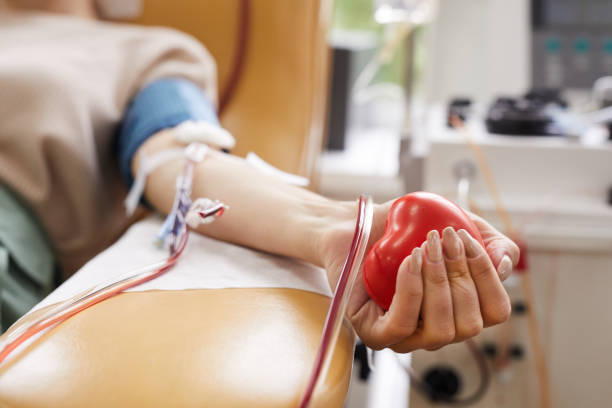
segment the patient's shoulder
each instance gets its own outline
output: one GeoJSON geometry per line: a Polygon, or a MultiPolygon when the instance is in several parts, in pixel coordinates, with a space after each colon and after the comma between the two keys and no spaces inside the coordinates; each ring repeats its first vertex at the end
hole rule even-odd
{"type": "Polygon", "coordinates": [[[201,86],[215,101],[216,97],[216,65],[212,56],[201,42],[189,34],[169,27],[153,26],[143,26],[131,24],[101,23],[103,27],[112,32],[117,38],[117,45],[125,60],[126,65],[134,72],[139,73],[138,84],[138,88],[158,78],[176,76],[188,79],[201,86]]]}
{"type": "Polygon", "coordinates": [[[209,55],[206,49],[205,45],[189,34],[170,27],[160,26],[143,26],[134,24],[114,23],[102,22],[99,24],[107,30],[112,32],[123,41],[125,46],[135,48],[166,48],[187,50],[192,52],[209,55]]]}

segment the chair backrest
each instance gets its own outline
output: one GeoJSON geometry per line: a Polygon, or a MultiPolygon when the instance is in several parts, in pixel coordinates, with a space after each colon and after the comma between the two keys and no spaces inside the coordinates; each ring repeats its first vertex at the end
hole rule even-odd
{"type": "Polygon", "coordinates": [[[228,87],[235,85],[227,104],[221,113],[221,123],[237,138],[236,154],[241,155],[253,150],[265,160],[283,170],[311,177],[313,173],[315,160],[321,149],[323,140],[328,82],[329,51],[326,40],[331,11],[331,0],[172,0],[145,0],[142,16],[135,22],[147,25],[160,25],[173,27],[193,35],[207,47],[218,63],[219,93],[221,97],[227,94],[228,87]],[[242,67],[235,82],[231,78],[236,69],[241,44],[245,44],[242,67]]]}

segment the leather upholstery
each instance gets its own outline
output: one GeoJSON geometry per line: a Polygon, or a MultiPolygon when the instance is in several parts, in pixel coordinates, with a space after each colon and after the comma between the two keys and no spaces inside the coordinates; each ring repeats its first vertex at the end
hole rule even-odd
{"type": "MultiPolygon", "coordinates": [[[[121,294],[82,312],[45,334],[0,368],[0,407],[22,408],[123,407],[295,407],[311,370],[330,298],[301,290],[265,289],[237,289],[139,292],[121,294]]],[[[354,342],[353,331],[346,324],[342,330],[324,386],[319,388],[312,407],[341,407],[349,384],[354,342]]]]}

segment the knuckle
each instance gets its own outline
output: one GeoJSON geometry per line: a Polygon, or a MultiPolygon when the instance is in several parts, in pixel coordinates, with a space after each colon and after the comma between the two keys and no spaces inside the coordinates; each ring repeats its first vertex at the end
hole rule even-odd
{"type": "Polygon", "coordinates": [[[406,298],[410,301],[420,300],[422,298],[423,294],[423,290],[422,286],[418,285],[412,285],[402,289],[406,292],[405,293],[406,298]]]}
{"type": "Polygon", "coordinates": [[[384,341],[386,342],[393,343],[395,339],[399,337],[395,328],[391,327],[387,327],[380,332],[380,337],[386,340],[384,341]]]}
{"type": "Polygon", "coordinates": [[[469,322],[466,323],[457,328],[457,336],[465,339],[474,337],[481,333],[483,329],[483,319],[479,316],[473,319],[469,322]]]}
{"type": "Polygon", "coordinates": [[[433,286],[437,287],[444,286],[448,284],[448,279],[447,275],[444,270],[440,271],[430,271],[425,273],[425,276],[428,282],[433,286]]]}
{"type": "Polygon", "coordinates": [[[499,323],[505,322],[506,321],[510,318],[511,314],[511,305],[509,301],[505,302],[499,313],[498,317],[499,323]]]}
{"type": "Polygon", "coordinates": [[[427,347],[425,347],[425,350],[430,351],[435,351],[439,350],[447,344],[437,344],[435,345],[431,345],[427,347]]]}
{"type": "Polygon", "coordinates": [[[404,325],[400,327],[399,332],[402,338],[403,339],[413,335],[416,332],[417,328],[417,323],[415,322],[414,324],[404,325]]]}
{"type": "Polygon", "coordinates": [[[441,343],[443,344],[447,344],[451,343],[454,339],[456,334],[454,328],[453,329],[448,331],[444,332],[444,334],[440,336],[441,343]]]}
{"type": "Polygon", "coordinates": [[[361,337],[360,335],[360,338],[366,346],[373,350],[378,351],[379,351],[383,349],[388,346],[378,338],[371,336],[365,337],[361,337]]]}
{"type": "Polygon", "coordinates": [[[436,331],[435,333],[431,333],[427,338],[427,343],[431,345],[431,347],[439,348],[445,345],[450,343],[454,340],[455,336],[455,331],[454,327],[436,331]]]}
{"type": "Polygon", "coordinates": [[[494,274],[494,272],[491,265],[487,264],[484,258],[482,258],[472,263],[470,267],[471,274],[472,278],[477,280],[489,277],[492,274],[494,274]]]}
{"type": "Polygon", "coordinates": [[[409,353],[417,349],[414,347],[407,346],[403,345],[399,344],[401,345],[395,345],[389,348],[396,353],[402,354],[409,353]]]}
{"type": "Polygon", "coordinates": [[[392,325],[385,329],[383,333],[383,337],[390,340],[390,343],[394,343],[402,340],[408,337],[414,333],[416,329],[416,325],[408,324],[410,325],[392,325]]]}
{"type": "Polygon", "coordinates": [[[468,299],[476,305],[478,301],[477,294],[473,281],[470,279],[456,279],[449,282],[452,295],[453,299],[468,299]]]}
{"type": "Polygon", "coordinates": [[[377,342],[372,342],[374,343],[365,343],[369,348],[375,351],[379,351],[385,348],[386,347],[377,342]]]}
{"type": "Polygon", "coordinates": [[[412,281],[416,280],[414,279],[416,278],[420,280],[421,276],[421,269],[419,268],[415,268],[408,266],[407,270],[405,272],[406,276],[412,281]]]}
{"type": "Polygon", "coordinates": [[[511,312],[511,305],[509,300],[507,296],[498,302],[494,307],[490,307],[485,310],[484,320],[485,320],[487,325],[493,325],[502,323],[506,321],[510,318],[511,312]]]}
{"type": "Polygon", "coordinates": [[[466,279],[469,275],[469,271],[466,267],[460,266],[458,267],[451,267],[447,268],[448,276],[449,281],[454,280],[461,280],[466,279]]]}

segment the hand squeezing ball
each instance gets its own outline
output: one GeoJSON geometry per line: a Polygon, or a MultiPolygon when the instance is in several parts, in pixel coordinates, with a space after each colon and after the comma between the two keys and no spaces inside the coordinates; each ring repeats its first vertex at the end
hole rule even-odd
{"type": "Polygon", "coordinates": [[[403,196],[395,201],[388,213],[383,236],[370,250],[364,263],[363,277],[366,290],[372,299],[384,310],[388,310],[395,292],[397,274],[400,265],[405,258],[410,255],[413,249],[421,245],[426,240],[428,231],[437,230],[440,235],[443,229],[449,226],[456,230],[464,229],[473,237],[484,246],[481,236],[477,228],[467,214],[459,207],[450,201],[438,195],[425,192],[417,192],[403,196]]]}

